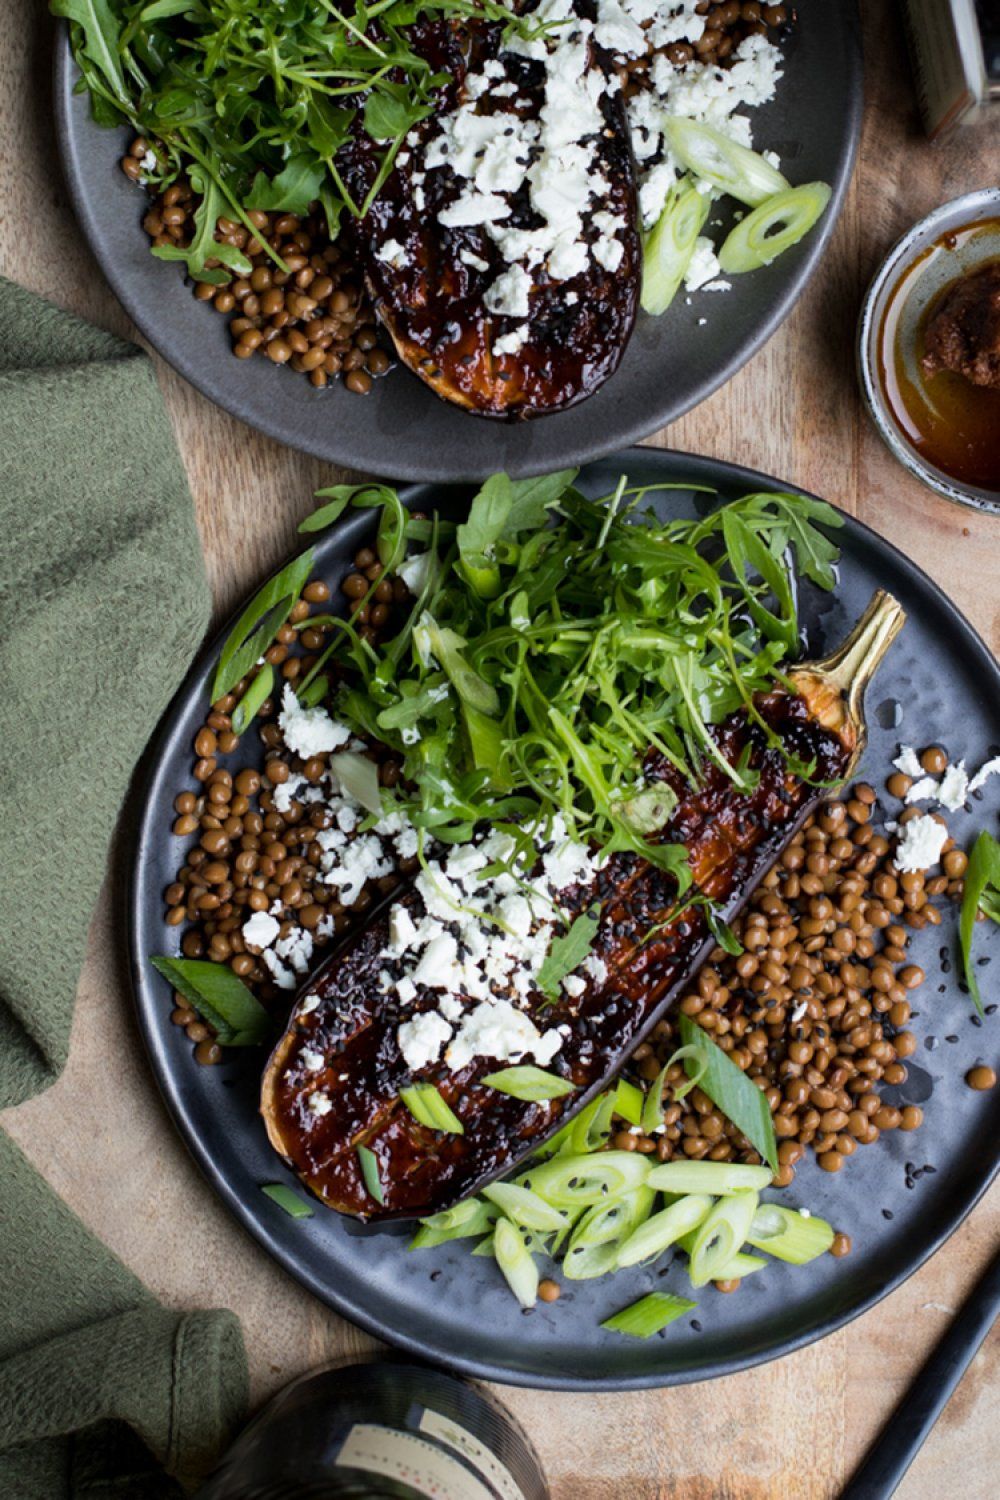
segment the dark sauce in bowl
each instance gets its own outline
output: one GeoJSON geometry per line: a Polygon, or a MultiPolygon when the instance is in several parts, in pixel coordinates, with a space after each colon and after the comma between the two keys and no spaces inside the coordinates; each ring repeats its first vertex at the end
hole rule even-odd
{"type": "Polygon", "coordinates": [[[922,461],[963,485],[1000,493],[1000,391],[975,385],[959,373],[944,368],[929,376],[922,370],[927,327],[958,280],[1000,258],[1000,219],[991,217],[943,234],[906,268],[889,293],[879,327],[876,346],[878,377],[889,412],[899,431],[922,461]]]}

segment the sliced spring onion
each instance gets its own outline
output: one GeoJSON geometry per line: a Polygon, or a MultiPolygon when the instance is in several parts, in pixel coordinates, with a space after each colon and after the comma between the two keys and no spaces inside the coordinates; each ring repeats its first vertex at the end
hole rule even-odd
{"type": "Polygon", "coordinates": [[[512,1221],[529,1229],[554,1232],[566,1227],[566,1216],[545,1202],[537,1193],[523,1186],[511,1183],[495,1183],[483,1189],[483,1196],[495,1204],[512,1221]]]}
{"type": "Polygon", "coordinates": [[[344,790],[370,812],[381,816],[382,808],[377,765],[355,751],[346,751],[330,757],[330,769],[336,775],[344,790]]]}
{"type": "Polygon", "coordinates": [[[444,1099],[435,1085],[428,1082],[419,1082],[400,1089],[400,1098],[417,1121],[429,1128],[455,1134],[464,1134],[464,1126],[444,1099]]]}
{"type": "Polygon", "coordinates": [[[657,316],[665,312],[677,293],[691,260],[697,239],[708,215],[710,204],[710,195],[700,193],[692,183],[684,181],[672,188],[660,218],[644,240],[643,271],[641,306],[649,314],[657,316]]]}
{"type": "Polygon", "coordinates": [[[612,1272],[615,1268],[620,1247],[647,1217],[655,1200],[655,1194],[644,1185],[610,1203],[597,1204],[583,1215],[574,1230],[563,1263],[563,1271],[568,1280],[588,1279],[612,1272]]]}
{"type": "Polygon", "coordinates": [[[644,1134],[650,1136],[664,1123],[663,1093],[672,1059],[665,1064],[649,1087],[644,1100],[639,1124],[644,1134]]]}
{"type": "Polygon", "coordinates": [[[652,1169],[647,1180],[650,1187],[669,1193],[706,1193],[716,1196],[724,1196],[748,1189],[762,1189],[771,1183],[772,1173],[767,1167],[725,1162],[677,1160],[661,1164],[652,1169]]]}
{"type": "Polygon", "coordinates": [[[238,735],[243,734],[255,717],[262,703],[271,695],[274,685],[274,670],[270,663],[265,662],[233,710],[231,721],[232,732],[238,735]]]}
{"type": "Polygon", "coordinates": [[[474,1237],[491,1231],[497,1215],[495,1207],[476,1198],[466,1200],[453,1208],[425,1218],[420,1224],[408,1248],[412,1250],[428,1248],[456,1239],[474,1237]]]}
{"type": "Polygon", "coordinates": [[[573,1092],[575,1087],[572,1082],[556,1074],[532,1065],[518,1065],[485,1076],[482,1080],[483,1084],[509,1096],[522,1100],[535,1102],[559,1098],[573,1092]]]}
{"type": "Polygon", "coordinates": [[[987,915],[992,915],[990,893],[1000,889],[1000,846],[990,833],[984,830],[979,835],[971,850],[964,878],[964,890],[959,923],[960,946],[964,977],[974,1003],[980,1016],[984,1015],[983,1003],[972,960],[972,948],[977,912],[981,909],[987,910],[987,915]]]}
{"type": "Polygon", "coordinates": [[[223,1046],[256,1045],[266,1040],[274,1029],[265,1009],[238,976],[225,964],[204,960],[151,956],[150,962],[175,990],[182,994],[215,1029],[217,1042],[223,1046]]]}
{"type": "Polygon", "coordinates": [[[381,1205],[385,1203],[384,1192],[379,1172],[378,1160],[370,1148],[363,1145],[357,1145],[356,1151],[367,1191],[374,1200],[381,1205]]]}
{"type": "Polygon", "coordinates": [[[771,262],[802,239],[813,227],[828,205],[831,195],[831,188],[823,182],[814,182],[779,192],[758,206],[731,230],[719,252],[720,267],[727,274],[738,274],[754,270],[771,262]]]}
{"type": "Polygon", "coordinates": [[[609,1092],[599,1096],[579,1114],[569,1127],[569,1154],[584,1155],[598,1150],[606,1141],[610,1133],[615,1097],[613,1093],[609,1092]]]}
{"type": "Polygon", "coordinates": [[[650,1170],[647,1159],[640,1154],[623,1151],[609,1151],[587,1156],[558,1156],[540,1166],[531,1168],[517,1180],[521,1185],[528,1186],[553,1207],[570,1210],[588,1206],[636,1188],[644,1182],[650,1170]]]}
{"type": "Polygon", "coordinates": [[[634,1126],[640,1126],[641,1122],[644,1097],[642,1090],[626,1080],[619,1080],[614,1095],[614,1113],[634,1126]]]}
{"type": "Polygon", "coordinates": [[[721,1270],[714,1279],[721,1281],[740,1280],[766,1267],[768,1261],[763,1257],[750,1255],[739,1251],[721,1270]]]}
{"type": "Polygon", "coordinates": [[[649,1338],[686,1313],[696,1308],[697,1303],[689,1299],[666,1293],[652,1292],[602,1322],[601,1326],[606,1329],[641,1338],[649,1338]]]}
{"type": "Polygon", "coordinates": [[[807,1217],[800,1213],[778,1204],[766,1203],[759,1207],[745,1236],[746,1242],[778,1259],[794,1264],[805,1264],[828,1250],[833,1243],[834,1233],[832,1226],[825,1220],[811,1215],[807,1217]]]}
{"type": "Polygon", "coordinates": [[[687,169],[720,190],[753,208],[790,186],[783,174],[763,157],[749,148],[739,144],[713,127],[693,120],[674,117],[665,122],[664,129],[671,151],[687,169]]]}
{"type": "MultiPolygon", "coordinates": [[[[543,1234],[522,1229],[520,1231],[522,1241],[530,1254],[542,1254],[551,1255],[553,1251],[553,1236],[543,1234]]],[[[494,1234],[490,1232],[470,1253],[475,1256],[491,1258],[495,1258],[494,1234]]]]}
{"type": "Polygon", "coordinates": [[[290,1216],[295,1219],[303,1219],[312,1217],[314,1213],[313,1207],[304,1201],[286,1184],[264,1184],[261,1188],[262,1193],[274,1202],[290,1216]]]}
{"type": "Polygon", "coordinates": [[[498,1265],[519,1303],[526,1308],[536,1303],[539,1278],[537,1267],[518,1230],[508,1219],[500,1218],[496,1225],[493,1237],[493,1248],[498,1265]]]}
{"type": "Polygon", "coordinates": [[[688,1016],[681,1013],[679,1019],[680,1034],[683,1043],[696,1049],[696,1055],[684,1059],[685,1069],[690,1077],[703,1058],[705,1066],[699,1075],[699,1087],[723,1113],[745,1136],[776,1173],[778,1169],[777,1148],[771,1112],[765,1094],[714,1042],[704,1030],[688,1016]]]}
{"type": "Polygon", "coordinates": [[[690,1253],[689,1273],[693,1285],[697,1287],[721,1277],[722,1270],[740,1250],[748,1235],[759,1201],[757,1192],[745,1191],[717,1201],[696,1231],[690,1253]]]}
{"type": "Polygon", "coordinates": [[[653,1259],[685,1235],[698,1228],[712,1208],[713,1199],[707,1195],[688,1194],[651,1217],[632,1234],[619,1251],[616,1264],[622,1268],[653,1259]]]}

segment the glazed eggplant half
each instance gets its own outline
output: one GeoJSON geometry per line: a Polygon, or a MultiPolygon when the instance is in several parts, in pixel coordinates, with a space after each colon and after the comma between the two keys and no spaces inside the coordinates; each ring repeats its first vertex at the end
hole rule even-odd
{"type": "MultiPolygon", "coordinates": [[[[636,1044],[678,996],[714,944],[703,903],[680,905],[675,877],[633,853],[618,853],[561,897],[568,916],[599,911],[590,981],[554,1001],[537,990],[521,999],[522,1010],[541,1028],[558,1028],[562,1040],[549,1069],[573,1087],[562,1097],[534,1102],[512,1097],[483,1081],[498,1068],[496,1059],[477,1055],[455,1068],[445,1057],[414,1070],[398,1041],[401,1021],[438,1008],[441,990],[421,987],[405,1007],[385,977],[392,950],[388,905],[324,964],[299,997],[263,1077],[262,1110],[272,1146],[327,1206],[364,1219],[422,1216],[449,1206],[517,1165],[608,1082],[636,1044]],[[446,1134],[417,1121],[399,1091],[420,1082],[434,1084],[462,1130],[446,1134]]],[[[646,784],[668,787],[673,811],[657,837],[685,847],[696,893],[730,916],[742,905],[804,818],[856,766],[864,741],[863,688],[902,623],[903,613],[890,597],[878,594],[847,644],[826,662],[802,664],[790,673],[795,692],[784,688],[756,696],[753,713],[740,709],[715,728],[715,743],[731,765],[750,767],[752,790],[740,791],[714,760],[705,763],[697,786],[685,783],[657,751],[646,755],[646,784]],[[792,767],[812,767],[808,781],[792,767]]],[[[414,888],[392,898],[393,909],[419,922],[422,899],[414,888]]]]}
{"type": "MultiPolygon", "coordinates": [[[[633,329],[642,280],[635,173],[620,82],[607,55],[595,43],[584,0],[546,0],[545,21],[558,24],[532,38],[506,36],[503,24],[482,20],[440,20],[413,27],[410,43],[446,81],[433,114],[411,129],[368,213],[352,231],[378,316],[389,332],[402,361],[443,398],[479,415],[522,419],[562,410],[592,394],[616,369],[633,329]]],[[[364,202],[378,179],[380,149],[360,131],[337,157],[345,183],[356,202],[364,202]]]]}

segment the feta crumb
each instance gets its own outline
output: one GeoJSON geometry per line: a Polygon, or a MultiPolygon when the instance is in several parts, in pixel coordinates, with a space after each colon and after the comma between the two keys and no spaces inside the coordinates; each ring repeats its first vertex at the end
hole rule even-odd
{"type": "Polygon", "coordinates": [[[900,754],[891,762],[901,773],[915,779],[922,777],[923,771],[919,758],[914,748],[903,744],[900,748],[900,754]]]}
{"type": "Polygon", "coordinates": [[[902,829],[894,859],[897,868],[904,873],[913,873],[925,870],[938,863],[943,847],[949,836],[946,826],[929,815],[924,814],[905,824],[902,829]]]}
{"type": "Polygon", "coordinates": [[[711,240],[703,235],[696,239],[694,250],[685,275],[685,287],[690,292],[698,289],[713,281],[721,268],[711,240]]]}
{"type": "Polygon", "coordinates": [[[964,806],[969,794],[970,781],[963,761],[948,766],[941,780],[936,799],[949,811],[957,811],[964,806]]]}
{"type": "Polygon", "coordinates": [[[980,789],[989,777],[1000,773],[1000,755],[985,763],[969,782],[968,790],[970,794],[980,789]]]}
{"type": "Polygon", "coordinates": [[[563,981],[563,988],[568,995],[572,998],[578,998],[586,991],[586,982],[581,976],[574,974],[570,974],[565,977],[563,981]]]}
{"type": "Polygon", "coordinates": [[[306,709],[301,707],[291,686],[286,684],[284,688],[281,711],[278,722],[287,747],[304,759],[323,754],[338,748],[348,741],[350,733],[346,727],[333,721],[322,706],[306,709]]]}
{"type": "Polygon", "coordinates": [[[298,1016],[302,1017],[310,1014],[318,1008],[320,1002],[318,994],[314,993],[310,993],[303,999],[298,1008],[298,1016]]]}
{"type": "Polygon", "coordinates": [[[328,1096],[319,1091],[314,1091],[307,1097],[307,1104],[312,1113],[319,1117],[326,1116],[332,1109],[332,1102],[328,1096]]]}
{"type": "Polygon", "coordinates": [[[375,258],[380,261],[389,265],[392,269],[401,270],[408,264],[408,257],[405,247],[397,239],[388,239],[380,248],[375,251],[375,258]]]}
{"type": "Polygon", "coordinates": [[[300,1058],[304,1067],[310,1072],[320,1071],[324,1067],[325,1061],[323,1054],[316,1050],[307,1046],[303,1046],[300,1052],[300,1058]]]}
{"type": "Polygon", "coordinates": [[[914,782],[905,795],[904,801],[910,804],[920,801],[936,800],[940,785],[936,778],[929,776],[923,776],[914,782]]]}
{"type": "Polygon", "coordinates": [[[442,1047],[452,1035],[452,1027],[437,1011],[427,1011],[419,1014],[399,1026],[397,1033],[397,1038],[404,1061],[412,1071],[417,1072],[438,1059],[442,1047]]]}
{"type": "Polygon", "coordinates": [[[242,936],[247,944],[257,948],[264,949],[268,948],[278,936],[280,929],[280,923],[272,916],[266,912],[257,911],[242,925],[242,936]]]}
{"type": "Polygon", "coordinates": [[[495,357],[518,353],[527,340],[530,331],[528,323],[522,323],[513,330],[495,340],[492,346],[492,352],[495,357]]]}

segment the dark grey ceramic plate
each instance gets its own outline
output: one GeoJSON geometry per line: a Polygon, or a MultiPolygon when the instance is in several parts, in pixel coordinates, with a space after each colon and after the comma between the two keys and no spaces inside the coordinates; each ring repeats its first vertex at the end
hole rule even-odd
{"type": "MultiPolygon", "coordinates": [[[[470,1256],[468,1242],[407,1254],[408,1226],[368,1228],[319,1208],[311,1220],[294,1221],[260,1193],[260,1184],[290,1178],[268,1145],[256,1107],[262,1055],[238,1050],[217,1068],[199,1068],[183,1033],[170,1022],[170,991],[148,963],[149,954],[176,952],[176,935],[163,921],[162,891],[172,879],[183,846],[169,834],[173,796],[189,782],[192,739],[204,716],[208,676],[221,643],[217,640],[195,666],[168,713],[150,758],[131,892],[130,932],[134,977],[142,1028],[165,1100],[198,1164],[228,1206],[278,1261],[320,1298],[381,1338],[470,1374],[509,1382],[571,1389],[622,1388],[694,1381],[784,1354],[839,1327],[898,1285],[953,1231],[990,1181],[1000,1150],[1000,1092],[976,1095],[962,1081],[967,1068],[995,1054],[994,1020],[979,1028],[952,972],[942,974],[937,949],[954,935],[946,925],[915,936],[914,951],[930,975],[913,1024],[921,1042],[905,1083],[889,1096],[923,1105],[927,1121],[917,1134],[896,1133],[858,1154],[838,1177],[805,1166],[782,1201],[809,1206],[852,1236],[856,1252],[844,1259],[823,1258],[807,1269],[773,1263],[732,1297],[704,1290],[695,1318],[646,1343],[603,1332],[598,1322],[652,1287],[686,1290],[679,1267],[662,1280],[646,1269],[566,1287],[560,1302],[521,1314],[491,1261],[470,1256]],[[904,1184],[907,1163],[934,1166],[909,1191],[904,1184]]],[[[871,741],[864,765],[874,784],[881,785],[900,736],[918,744],[940,741],[976,766],[1000,743],[1000,669],[974,631],[924,574],[876,534],[848,519],[843,530],[841,580],[834,596],[804,585],[801,602],[809,655],[817,656],[842,639],[878,585],[898,596],[910,618],[870,693],[871,741]],[[899,728],[881,727],[895,701],[903,707],[899,728]]],[[[624,470],[636,483],[683,482],[713,487],[724,501],[758,488],[789,488],[750,471],[687,455],[636,449],[588,467],[581,487],[594,497],[611,491],[624,470]]],[[[371,529],[371,519],[357,514],[318,542],[318,571],[335,586],[371,529]]],[[[955,835],[965,843],[977,827],[995,823],[1000,784],[993,782],[992,799],[953,819],[955,835]]],[[[413,487],[405,498],[422,509],[462,509],[468,493],[413,487]]],[[[660,505],[663,514],[691,514],[707,497],[667,490],[660,505]]],[[[1000,960],[1000,936],[990,925],[976,937],[980,953],[1000,960]]],[[[998,965],[981,971],[986,1002],[997,998],[998,965]]]]}
{"type": "Polygon", "coordinates": [[[583,462],[644,437],[680,416],[733,375],[781,323],[819,261],[835,223],[854,159],[861,109],[860,25],[854,0],[808,0],[786,46],[786,70],[774,102],[755,113],[757,142],[778,151],[791,181],[826,180],[834,186],[832,202],[817,231],[769,267],[735,280],[731,292],[694,294],[688,306],[682,295],[663,318],[641,317],[619,371],[597,394],[572,411],[527,423],[507,424],[470,416],[442,402],[405,369],[395,369],[363,400],[336,384],[317,392],[304,380],[263,360],[237,361],[232,357],[224,320],[194,300],[179,271],[153,259],[140,224],[143,199],[118,169],[124,135],[92,124],[86,99],[72,92],[76,74],[64,32],[56,52],[56,124],[67,180],[79,222],[113,289],[149,342],[192,384],[228,411],[273,438],[332,462],[410,480],[469,481],[503,468],[516,476],[583,462]]]}

